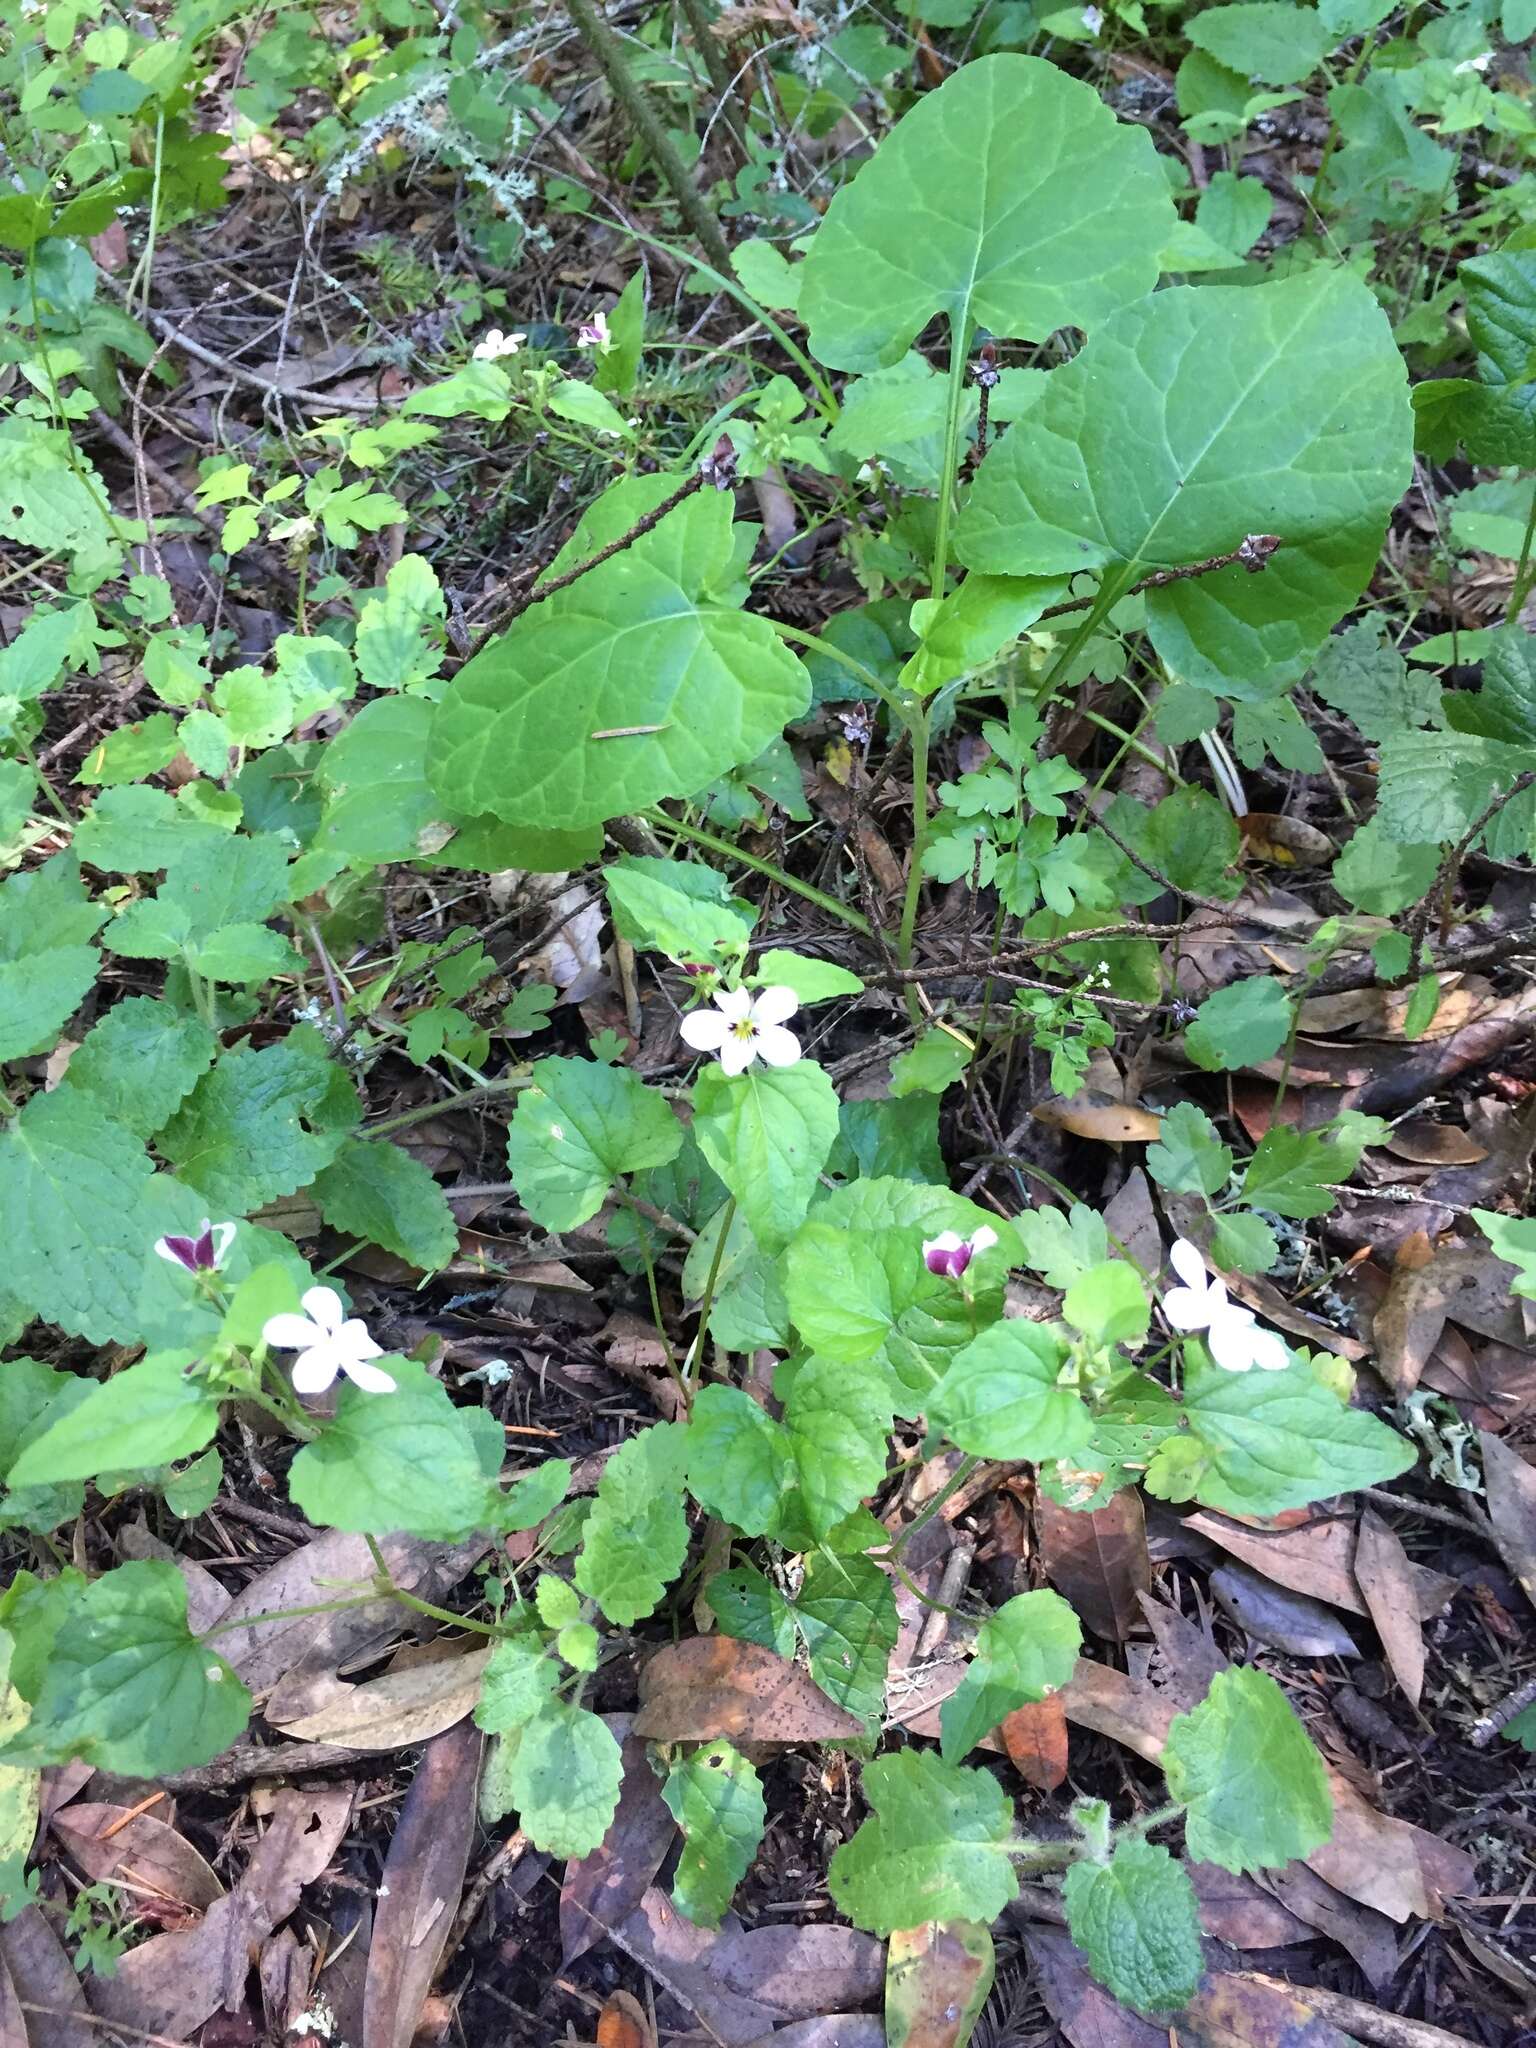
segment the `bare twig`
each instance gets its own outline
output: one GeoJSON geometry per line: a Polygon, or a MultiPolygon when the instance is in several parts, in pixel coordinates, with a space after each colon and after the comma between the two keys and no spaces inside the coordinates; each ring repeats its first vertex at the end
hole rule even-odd
{"type": "MultiPolygon", "coordinates": [[[[1151,573],[1136,582],[1125,595],[1131,596],[1180,581],[1203,576],[1238,563],[1253,575],[1262,572],[1275,552],[1283,545],[1283,537],[1267,534],[1247,535],[1238,547],[1189,565],[1162,569],[1151,573]]],[[[1040,615],[1041,620],[1066,613],[1081,611],[1088,600],[1074,598],[1046,608],[1040,615]]]]}
{"type": "Polygon", "coordinates": [[[1472,1746],[1479,1749],[1486,1747],[1506,1726],[1536,1700],[1536,1674],[1534,1674],[1474,1723],[1469,1739],[1472,1746]]]}

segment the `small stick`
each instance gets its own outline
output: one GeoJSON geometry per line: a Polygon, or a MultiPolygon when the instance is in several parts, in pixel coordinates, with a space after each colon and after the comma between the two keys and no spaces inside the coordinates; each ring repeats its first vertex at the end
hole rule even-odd
{"type": "MultiPolygon", "coordinates": [[[[1238,547],[1189,565],[1155,571],[1142,578],[1125,594],[1131,596],[1179,581],[1200,577],[1239,562],[1251,575],[1262,572],[1275,552],[1283,545],[1283,537],[1269,534],[1247,535],[1238,547]]],[[[1076,598],[1048,607],[1039,615],[1042,620],[1065,613],[1083,610],[1088,600],[1076,598]]]]}
{"type": "Polygon", "coordinates": [[[1480,1749],[1485,1747],[1513,1720],[1536,1700],[1536,1674],[1534,1674],[1474,1723],[1469,1739],[1472,1747],[1480,1749]]]}

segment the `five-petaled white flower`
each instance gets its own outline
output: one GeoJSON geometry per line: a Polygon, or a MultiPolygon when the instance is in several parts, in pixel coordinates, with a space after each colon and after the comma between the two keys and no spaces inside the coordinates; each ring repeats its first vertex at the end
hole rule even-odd
{"type": "Polygon", "coordinates": [[[1218,1366],[1230,1372],[1244,1372],[1255,1366],[1264,1370],[1284,1370],[1290,1362],[1285,1342],[1273,1332],[1258,1327],[1254,1313],[1230,1301],[1223,1282],[1208,1276],[1201,1253],[1189,1240],[1177,1239],[1170,1250],[1170,1262],[1183,1284],[1168,1290],[1163,1299],[1163,1311],[1169,1322],[1181,1332],[1203,1331],[1211,1357],[1218,1366]]]}
{"type": "Polygon", "coordinates": [[[504,333],[498,329],[491,329],[472,351],[473,359],[491,361],[506,357],[516,356],[528,338],[524,332],[504,333]]]}
{"type": "Polygon", "coordinates": [[[584,323],[578,328],[577,341],[579,347],[595,349],[599,354],[606,354],[613,345],[606,313],[598,310],[590,322],[584,323]]]}
{"type": "Polygon", "coordinates": [[[945,1231],[932,1240],[925,1240],[922,1247],[924,1261],[928,1271],[938,1276],[953,1279],[961,1278],[975,1257],[998,1242],[996,1232],[984,1224],[968,1239],[962,1239],[957,1232],[945,1231]]]}
{"type": "Polygon", "coordinates": [[[740,1075],[758,1058],[773,1067],[787,1067],[800,1059],[800,1040],[783,1026],[799,1007],[794,991],[780,984],[762,988],[755,997],[745,988],[718,990],[714,995],[715,1009],[701,1008],[684,1017],[680,1031],[685,1042],[695,1050],[718,1053],[721,1067],[727,1075],[740,1075]]]}
{"type": "Polygon", "coordinates": [[[339,1295],[329,1287],[317,1286],[306,1291],[300,1298],[306,1315],[286,1312],[269,1317],[262,1329],[263,1340],[272,1347],[299,1351],[292,1373],[293,1386],[300,1393],[317,1394],[328,1389],[339,1371],[366,1392],[387,1393],[397,1390],[393,1377],[367,1361],[382,1355],[382,1349],[369,1335],[362,1319],[347,1318],[339,1295]]]}
{"type": "Polygon", "coordinates": [[[218,1270],[236,1234],[236,1224],[232,1222],[214,1224],[206,1217],[201,1220],[197,1236],[169,1234],[156,1240],[153,1248],[157,1255],[194,1273],[218,1270]]]}

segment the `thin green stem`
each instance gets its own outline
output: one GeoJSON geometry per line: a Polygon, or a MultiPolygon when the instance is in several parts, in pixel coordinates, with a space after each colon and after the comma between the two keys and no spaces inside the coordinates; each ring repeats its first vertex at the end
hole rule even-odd
{"type": "Polygon", "coordinates": [[[75,821],[63,803],[49,778],[40,765],[34,750],[27,741],[16,734],[16,742],[23,757],[34,772],[51,808],[62,822],[73,830],[75,821]]]}
{"type": "MultiPolygon", "coordinates": [[[[926,716],[921,716],[909,727],[913,769],[912,836],[907,879],[897,943],[898,962],[904,968],[911,967],[919,900],[922,883],[922,863],[929,826],[928,789],[929,734],[926,716]]],[[[921,1015],[915,987],[909,987],[905,993],[909,1015],[914,1025],[920,1023],[921,1015]]]]}
{"type": "Polygon", "coordinates": [[[376,1139],[429,1120],[437,1115],[516,1092],[531,1084],[527,1075],[487,1081],[480,1085],[417,1107],[361,1130],[357,1135],[365,1139],[376,1139]]]}
{"type": "Polygon", "coordinates": [[[1509,626],[1517,621],[1536,572],[1531,565],[1533,543],[1536,539],[1536,479],[1533,479],[1531,505],[1526,521],[1519,558],[1504,623],[1509,626]]]}
{"type": "MultiPolygon", "coordinates": [[[[790,874],[770,861],[749,853],[732,842],[701,827],[681,821],[658,809],[642,814],[649,823],[738,862],[804,899],[868,938],[874,936],[867,918],[834,897],[790,874]]],[[[374,1130],[387,1129],[393,1126],[378,1126],[374,1130]]]]}
{"type": "Polygon", "coordinates": [[[195,1640],[206,1643],[223,1634],[243,1629],[317,1615],[344,1611],[369,1604],[379,1596],[372,1589],[354,1596],[275,1610],[268,1610],[219,1621],[199,1635],[195,1640]]]}
{"type": "Polygon", "coordinates": [[[959,447],[966,367],[967,322],[952,314],[950,324],[951,342],[946,411],[938,493],[934,548],[931,570],[930,597],[936,600],[942,598],[948,565],[948,544],[959,459],[959,447]]]}
{"type": "Polygon", "coordinates": [[[1184,1803],[1171,1801],[1115,1829],[1115,1838],[1117,1842],[1142,1838],[1159,1828],[1180,1818],[1185,1810],[1184,1803]]]}
{"type": "Polygon", "coordinates": [[[465,1629],[493,1638],[502,1638],[513,1632],[491,1624],[482,1623],[420,1599],[396,1584],[375,1538],[371,1535],[364,1535],[378,1576],[378,1593],[396,1600],[414,1611],[448,1625],[465,1629]]]}
{"type": "Polygon", "coordinates": [[[645,1271],[654,1326],[662,1346],[666,1367],[680,1398],[683,1416],[687,1417],[691,1406],[690,1390],[679,1368],[666,1329],[660,1301],[654,1261],[651,1253],[646,1219],[621,1179],[615,1185],[615,1192],[636,1222],[636,1237],[645,1271]]]}
{"type": "Polygon", "coordinates": [[[906,1589],[924,1606],[954,1620],[969,1621],[973,1619],[961,1610],[937,1600],[923,1590],[898,1561],[888,1556],[884,1561],[906,1589]]]}
{"type": "Polygon", "coordinates": [[[887,1561],[893,1562],[906,1547],[914,1535],[928,1524],[978,1467],[981,1462],[979,1457],[967,1453],[944,1486],[922,1512],[900,1532],[884,1554],[887,1561]]]}
{"type": "Polygon", "coordinates": [[[685,1379],[689,1363],[694,1366],[696,1378],[702,1365],[703,1350],[707,1335],[726,1243],[735,1219],[736,1209],[735,1197],[730,1197],[724,1209],[701,1304],[698,1328],[685,1365],[685,1379]]]}
{"type": "Polygon", "coordinates": [[[761,323],[783,351],[803,373],[811,384],[817,409],[830,424],[838,418],[840,409],[836,395],[823,374],[768,310],[748,294],[727,267],[722,269],[700,259],[694,253],[623,222],[620,231],[639,242],[686,263],[725,292],[761,323]]]}
{"type": "Polygon", "coordinates": [[[782,621],[774,620],[772,624],[780,636],[814,649],[818,654],[829,658],[852,674],[879,697],[899,723],[910,730],[913,714],[912,703],[892,690],[875,672],[841,648],[821,637],[782,621]]]}

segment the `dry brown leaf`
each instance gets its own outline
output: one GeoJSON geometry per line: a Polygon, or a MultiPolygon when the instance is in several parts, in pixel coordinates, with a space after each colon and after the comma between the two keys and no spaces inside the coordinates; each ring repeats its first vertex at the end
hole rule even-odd
{"type": "Polygon", "coordinates": [[[1138,1492],[1125,1488],[1100,1508],[1085,1513],[1066,1510],[1042,1492],[1037,1501],[1037,1517],[1044,1568],[1049,1579],[1096,1636],[1123,1643],[1143,1623],[1137,1595],[1151,1590],[1151,1569],[1147,1549],[1145,1514],[1138,1492]]]}
{"type": "Polygon", "coordinates": [[[1418,1706],[1426,1661],[1422,1627],[1416,1611],[1416,1589],[1413,1566],[1398,1536],[1376,1511],[1367,1505],[1361,1515],[1354,1560],[1354,1575],[1396,1680],[1409,1702],[1418,1706]]]}
{"type": "Polygon", "coordinates": [[[21,2007],[48,2008],[29,2012],[20,2048],[102,2048],[101,2030],[90,2023],[83,1988],[59,1939],[39,1908],[31,1905],[0,1927],[0,1961],[10,1990],[21,2007]]]}
{"type": "Polygon", "coordinates": [[[1311,1926],[1261,1887],[1252,1877],[1230,1873],[1211,1863],[1186,1862],[1184,1866],[1196,1893],[1202,1926],[1209,1935],[1239,1949],[1265,1949],[1290,1945],[1310,1938],[1311,1926]]]}
{"type": "MultiPolygon", "coordinates": [[[[257,1622],[243,1628],[230,1628],[219,1638],[219,1650],[253,1692],[264,1693],[293,1671],[334,1673],[347,1662],[383,1649],[404,1634],[408,1619],[398,1600],[385,1597],[337,1612],[257,1622]]],[[[373,1581],[375,1567],[364,1537],[333,1530],[316,1535],[249,1583],[225,1612],[224,1623],[326,1601],[373,1581]]],[[[476,1538],[456,1546],[425,1543],[412,1537],[382,1537],[378,1545],[396,1585],[438,1605],[490,1546],[488,1539],[476,1538]]],[[[306,1525],[295,1523],[297,1535],[306,1525]]]]}
{"type": "Polygon", "coordinates": [[[831,2014],[796,2022],[750,2044],[748,2048],[888,2048],[883,2022],[871,2014],[831,2014]]]}
{"type": "Polygon", "coordinates": [[[409,2048],[460,1900],[475,1823],[482,1735],[471,1723],[435,1736],[426,1746],[392,1835],[374,1924],[364,1996],[363,2048],[409,2048]]]}
{"type": "Polygon", "coordinates": [[[363,1684],[349,1684],[328,1673],[296,1676],[281,1683],[267,1704],[265,1719],[289,1738],[301,1741],[338,1743],[365,1750],[388,1750],[430,1740],[466,1717],[476,1704],[490,1649],[465,1649],[462,1653],[429,1661],[407,1663],[363,1684]]]}
{"type": "Polygon", "coordinates": [[[1484,1432],[1480,1437],[1488,1510],[1501,1556],[1519,1581],[1532,1603],[1536,1605],[1536,1470],[1499,1436],[1484,1432]]]}
{"type": "Polygon", "coordinates": [[[878,1998],[884,1980],[885,1952],[878,1939],[854,1929],[837,1925],[812,1924],[803,1926],[773,1925],[746,1932],[725,1925],[716,1939],[709,1965],[713,1981],[734,1994],[763,2002],[785,2019],[809,2017],[836,2007],[863,2005],[878,1998]]]}
{"type": "Polygon", "coordinates": [[[1069,1760],[1066,1716],[1059,1695],[1052,1695],[1037,1703],[1027,1703],[1006,1716],[997,1731],[1013,1766],[1030,1786],[1041,1791],[1054,1791],[1066,1778],[1069,1760]]]}
{"type": "Polygon", "coordinates": [[[559,1913],[563,1960],[567,1966],[630,1915],[648,1890],[677,1833],[677,1823],[662,1798],[661,1783],[650,1764],[647,1744],[630,1732],[629,1717],[608,1717],[608,1726],[622,1744],[623,1777],[618,1805],[602,1843],[589,1856],[568,1861],[561,1889],[559,1913]]]}
{"type": "Polygon", "coordinates": [[[1412,1163],[1435,1166],[1473,1165],[1487,1158],[1487,1148],[1458,1126],[1439,1123],[1427,1117],[1409,1119],[1395,1127],[1384,1141],[1383,1150],[1412,1163]]]}
{"type": "Polygon", "coordinates": [[[1319,829],[1300,820],[1280,814],[1248,813],[1239,821],[1246,852],[1256,860],[1288,867],[1311,867],[1331,863],[1336,851],[1333,841],[1319,829]]]}
{"type": "Polygon", "coordinates": [[[914,1929],[894,1931],[889,1940],[885,1985],[886,2037],[892,2048],[963,2048],[992,1982],[995,1967],[992,1940],[987,1930],[964,1923],[926,1923],[914,1929]]]}
{"type": "Polygon", "coordinates": [[[1413,1391],[1440,1339],[1460,1277],[1455,1254],[1437,1255],[1423,1231],[1415,1231],[1397,1246],[1388,1291],[1372,1316],[1371,1331],[1380,1371],[1399,1398],[1413,1391]]]}
{"type": "Polygon", "coordinates": [[[1350,1955],[1374,1989],[1379,1990],[1395,1977],[1398,1967],[1398,1944],[1392,1922],[1385,1916],[1343,1895],[1305,1864],[1294,1861],[1284,1867],[1261,1872],[1255,1880],[1303,1923],[1338,1943],[1350,1955]]]}
{"type": "Polygon", "coordinates": [[[1216,1568],[1209,1574],[1210,1591],[1220,1607],[1254,1640],[1298,1657],[1338,1656],[1358,1659],[1360,1650],[1329,1608],[1310,1596],[1280,1586],[1237,1561],[1216,1568]]]}
{"type": "Polygon", "coordinates": [[[1273,2048],[1282,2041],[1290,2048],[1357,2048],[1357,2044],[1305,2003],[1305,1991],[1295,1991],[1273,1979],[1242,1973],[1210,1971],[1190,2004],[1179,2014],[1178,2027],[1181,2048],[1273,2048]]]}
{"type": "Polygon", "coordinates": [[[103,1802],[81,1802],[63,1808],[52,1817],[51,1830],[72,1859],[93,1882],[113,1878],[195,1913],[205,1913],[226,1890],[207,1862],[177,1830],[151,1813],[103,1802]]]}
{"type": "Polygon", "coordinates": [[[656,2048],[656,2035],[648,2015],[633,1994],[618,1989],[610,1994],[598,2019],[595,2048],[656,2048]]]}
{"type": "MultiPolygon", "coordinates": [[[[1346,1519],[1309,1517],[1309,1511],[1301,1510],[1302,1519],[1288,1526],[1284,1517],[1276,1518],[1276,1527],[1252,1526],[1205,1510],[1185,1518],[1185,1529],[1204,1536],[1272,1581],[1357,1615],[1368,1616],[1368,1610],[1354,1578],[1354,1532],[1346,1519]]],[[[1459,1587],[1459,1580],[1415,1566],[1412,1581],[1416,1590],[1415,1611],[1421,1620],[1439,1613],[1459,1587]]]]}
{"type": "Polygon", "coordinates": [[[847,1739],[862,1733],[862,1723],[834,1704],[801,1669],[765,1648],[724,1636],[711,1636],[663,1648],[652,1657],[640,1676],[641,1709],[634,1722],[634,1734],[663,1741],[708,1740],[721,1736],[760,1742],[793,1743],[847,1739]]]}
{"type": "Polygon", "coordinates": [[[0,1955],[0,2048],[29,2048],[26,2016],[22,2010],[20,1999],[2,1955],[0,1955]]]}
{"type": "Polygon", "coordinates": [[[734,1992],[716,1980],[714,1970],[721,1937],[689,1922],[673,1908],[666,1894],[653,1886],[630,1915],[611,1930],[611,1938],[651,1976],[691,2009],[720,2048],[751,2048],[771,2037],[776,2048],[784,2036],[774,2034],[775,2023],[782,2015],[768,2003],[734,1992]]]}
{"type": "Polygon", "coordinates": [[[1438,1038],[1389,1071],[1375,1074],[1352,1086],[1344,1107],[1393,1118],[1418,1104],[1471,1067],[1491,1061],[1513,1043],[1528,1036],[1532,1019],[1536,1014],[1536,989],[1534,985],[1496,1003],[1488,1012],[1443,1038],[1438,1038]]]}
{"type": "Polygon", "coordinates": [[[1074,1098],[1049,1098],[1033,1105],[1031,1114],[1036,1120],[1074,1136],[1105,1143],[1149,1142],[1159,1138],[1161,1118],[1149,1110],[1119,1102],[1092,1099],[1093,1091],[1085,1090],[1074,1098]]]}
{"type": "Polygon", "coordinates": [[[233,1890],[215,1902],[197,1929],[158,1935],[121,1957],[115,1978],[96,1980],[92,1995],[99,2012],[128,2026],[174,2036],[190,2035],[223,2004],[233,2011],[244,1997],[246,1978],[259,1945],[296,1909],[303,1887],[322,1875],[345,1835],[353,1803],[352,1788],[324,1786],[305,1791],[284,1787],[273,1793],[270,1824],[252,1852],[245,1871],[233,1890]]]}
{"type": "Polygon", "coordinates": [[[1130,2011],[1089,1975],[1085,1960],[1064,1932],[1032,1922],[1025,1928],[1025,1942],[1035,1984],[1050,2015],[1073,2048],[1169,2048],[1170,2030],[1130,2011]]]}

